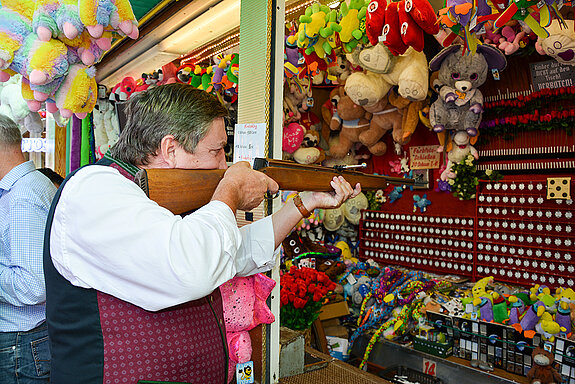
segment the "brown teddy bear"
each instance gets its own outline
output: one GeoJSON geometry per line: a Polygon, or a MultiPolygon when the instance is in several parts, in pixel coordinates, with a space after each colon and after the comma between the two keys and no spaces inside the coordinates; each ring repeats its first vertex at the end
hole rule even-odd
{"type": "Polygon", "coordinates": [[[349,151],[355,143],[360,142],[359,138],[361,133],[370,129],[370,124],[371,114],[362,107],[354,103],[350,97],[346,94],[343,86],[337,87],[339,99],[335,110],[334,108],[333,116],[330,123],[330,129],[333,131],[340,130],[338,143],[330,148],[328,153],[331,157],[338,158],[343,158],[349,151]],[[341,120],[333,118],[337,115],[341,120]]]}
{"type": "Polygon", "coordinates": [[[345,91],[355,104],[362,106],[366,111],[372,114],[369,129],[362,132],[359,136],[359,141],[368,148],[373,155],[380,156],[385,154],[387,149],[386,145],[382,140],[383,136],[389,131],[393,131],[395,136],[402,137],[402,114],[400,110],[389,103],[388,92],[390,88],[389,84],[382,80],[380,76],[371,72],[355,72],[350,75],[347,80],[345,86],[345,91]]]}
{"type": "Polygon", "coordinates": [[[529,379],[531,384],[544,384],[559,383],[563,380],[561,376],[553,366],[554,358],[553,354],[540,347],[538,347],[533,350],[532,357],[533,364],[526,377],[529,379]]]}

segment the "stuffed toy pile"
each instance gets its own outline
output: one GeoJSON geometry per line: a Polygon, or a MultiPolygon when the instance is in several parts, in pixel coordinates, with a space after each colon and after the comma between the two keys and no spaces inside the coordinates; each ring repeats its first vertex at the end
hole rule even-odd
{"type": "Polygon", "coordinates": [[[62,117],[70,117],[73,113],[82,118],[94,108],[98,91],[95,80],[95,69],[92,65],[100,60],[103,54],[111,45],[112,32],[135,39],[139,36],[137,23],[128,0],[107,0],[96,2],[85,0],[43,0],[34,2],[30,0],[4,0],[0,9],[0,33],[4,36],[0,41],[0,81],[5,81],[17,73],[23,76],[22,85],[22,95],[27,101],[30,110],[39,111],[42,102],[46,102],[46,109],[50,112],[60,111],[62,117]]]}
{"type": "Polygon", "coordinates": [[[337,10],[315,3],[309,6],[299,20],[299,25],[292,23],[286,33],[285,45],[284,128],[284,158],[305,164],[322,162],[324,157],[340,161],[353,151],[364,157],[384,155],[387,151],[386,132],[392,132],[396,151],[409,142],[419,119],[418,114],[428,93],[428,64],[423,52],[424,34],[436,34],[440,28],[429,0],[403,0],[399,2],[352,0],[341,4],[337,10]],[[330,100],[321,107],[323,122],[311,113],[311,128],[304,116],[313,107],[314,99],[311,85],[337,85],[330,96],[330,100]],[[317,136],[317,146],[309,147],[302,138],[302,134],[317,136]],[[399,91],[390,92],[395,85],[399,91]],[[333,148],[329,142],[337,143],[333,148]]]}

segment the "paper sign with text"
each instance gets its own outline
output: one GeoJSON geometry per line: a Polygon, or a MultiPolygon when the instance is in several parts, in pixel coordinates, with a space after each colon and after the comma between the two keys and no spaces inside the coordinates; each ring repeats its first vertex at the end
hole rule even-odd
{"type": "Polygon", "coordinates": [[[549,60],[530,64],[531,77],[534,90],[537,91],[547,88],[551,89],[572,86],[574,85],[575,73],[575,67],[570,65],[565,65],[560,63],[555,60],[549,60]]]}
{"type": "Polygon", "coordinates": [[[257,157],[265,157],[266,141],[266,137],[267,131],[265,123],[249,123],[245,124],[236,124],[234,134],[234,157],[233,162],[235,163],[239,161],[248,161],[253,167],[253,160],[257,157]]]}
{"type": "Polygon", "coordinates": [[[432,169],[439,168],[440,164],[440,153],[437,152],[438,146],[437,145],[433,146],[418,146],[410,147],[410,169],[432,169]]]}

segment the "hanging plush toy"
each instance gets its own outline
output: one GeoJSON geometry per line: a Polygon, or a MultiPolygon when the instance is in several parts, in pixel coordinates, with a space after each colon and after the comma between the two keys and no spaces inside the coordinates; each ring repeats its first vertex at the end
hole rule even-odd
{"type": "Polygon", "coordinates": [[[573,20],[565,20],[565,25],[561,27],[559,20],[555,19],[547,29],[549,32],[549,36],[545,38],[539,38],[536,44],[537,52],[542,55],[548,55],[557,61],[562,64],[575,66],[575,25],[573,20]]]}
{"type": "Polygon", "coordinates": [[[444,49],[430,61],[429,68],[433,71],[438,71],[438,89],[439,97],[432,105],[430,111],[430,122],[435,132],[441,132],[445,130],[466,130],[469,136],[476,136],[483,110],[483,96],[478,87],[484,83],[490,70],[502,71],[506,66],[505,56],[497,49],[488,45],[481,45],[477,47],[477,53],[473,55],[462,55],[463,46],[455,45],[444,49]]]}
{"type": "Polygon", "coordinates": [[[453,145],[447,156],[448,160],[445,170],[441,173],[440,179],[444,181],[455,178],[456,174],[451,170],[452,166],[459,163],[466,158],[470,153],[477,161],[478,157],[478,152],[470,143],[470,138],[467,132],[461,130],[456,132],[452,139],[453,145]]]}

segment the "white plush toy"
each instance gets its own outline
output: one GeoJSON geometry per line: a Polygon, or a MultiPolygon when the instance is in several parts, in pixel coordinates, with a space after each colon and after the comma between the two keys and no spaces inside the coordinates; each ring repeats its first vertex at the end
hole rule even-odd
{"type": "Polygon", "coordinates": [[[405,98],[414,101],[420,101],[426,99],[429,83],[429,75],[427,59],[423,52],[419,52],[410,47],[405,53],[397,57],[392,55],[388,48],[382,42],[375,46],[358,51],[354,51],[353,59],[366,70],[379,74],[390,86],[398,86],[400,95],[405,98]]]}
{"type": "Polygon", "coordinates": [[[15,75],[8,80],[8,82],[4,83],[0,96],[0,102],[2,106],[2,114],[6,115],[18,123],[23,122],[26,117],[30,112],[26,102],[22,96],[21,89],[21,75],[15,75]]]}
{"type": "Polygon", "coordinates": [[[448,179],[452,179],[456,177],[456,175],[451,169],[452,165],[460,163],[464,159],[470,154],[476,159],[478,159],[478,152],[470,143],[470,137],[467,132],[463,130],[460,130],[455,133],[452,140],[454,146],[448,154],[448,161],[447,165],[445,169],[440,176],[441,180],[445,181],[448,179]]]}
{"type": "Polygon", "coordinates": [[[3,86],[0,93],[0,114],[2,114],[9,117],[19,125],[22,133],[29,131],[32,137],[38,137],[43,132],[44,128],[40,115],[36,112],[31,112],[26,101],[22,96],[21,87],[21,75],[14,75],[6,83],[0,83],[3,86]]]}
{"type": "Polygon", "coordinates": [[[542,55],[548,55],[557,61],[562,64],[575,66],[575,31],[574,20],[565,20],[566,24],[566,27],[561,27],[558,20],[554,19],[549,27],[545,28],[549,32],[549,36],[545,39],[539,38],[536,44],[536,50],[542,55]]]}
{"type": "Polygon", "coordinates": [[[99,99],[95,108],[93,111],[94,127],[95,145],[97,156],[99,158],[103,157],[106,152],[117,142],[119,135],[119,125],[113,104],[106,99],[99,99]]]}

